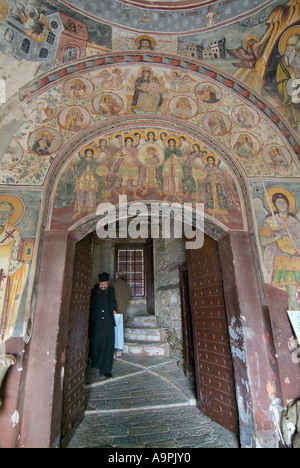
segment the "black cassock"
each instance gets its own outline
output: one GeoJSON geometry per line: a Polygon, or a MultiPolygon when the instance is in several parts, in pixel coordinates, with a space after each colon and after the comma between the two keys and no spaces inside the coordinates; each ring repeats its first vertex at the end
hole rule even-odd
{"type": "Polygon", "coordinates": [[[111,372],[113,363],[115,336],[115,325],[114,312],[117,306],[114,291],[110,286],[106,292],[102,292],[98,284],[96,285],[92,291],[90,305],[89,336],[90,341],[89,348],[89,355],[91,359],[91,367],[98,368],[101,374],[107,374],[111,372]]]}

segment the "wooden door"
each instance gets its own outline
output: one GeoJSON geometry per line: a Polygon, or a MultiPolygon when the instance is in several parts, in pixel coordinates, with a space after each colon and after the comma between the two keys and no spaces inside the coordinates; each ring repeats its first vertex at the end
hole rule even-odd
{"type": "Polygon", "coordinates": [[[87,357],[87,347],[90,297],[91,293],[92,265],[93,240],[90,235],[76,245],[74,271],[71,303],[69,317],[69,325],[68,342],[66,356],[63,401],[62,428],[61,435],[61,446],[66,447],[83,418],[85,405],[85,377],[87,357]]]}
{"type": "Polygon", "coordinates": [[[225,306],[222,276],[217,242],[205,235],[205,243],[203,248],[197,251],[193,250],[188,251],[188,262],[194,341],[195,364],[198,404],[199,409],[210,418],[233,433],[238,434],[238,413],[236,399],[232,360],[225,306]]]}

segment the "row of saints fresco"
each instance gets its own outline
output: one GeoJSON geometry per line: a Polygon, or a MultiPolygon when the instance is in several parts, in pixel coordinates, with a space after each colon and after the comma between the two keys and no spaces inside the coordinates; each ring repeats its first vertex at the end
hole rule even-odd
{"type": "Polygon", "coordinates": [[[137,129],[117,133],[100,138],[80,151],[73,159],[64,173],[58,186],[54,207],[54,225],[58,226],[61,220],[72,213],[71,221],[77,220],[89,213],[95,213],[97,205],[101,199],[113,199],[125,193],[136,200],[147,199],[159,199],[170,202],[205,202],[208,213],[226,224],[231,223],[242,226],[239,198],[234,181],[226,168],[215,154],[211,153],[201,142],[194,140],[186,135],[157,129],[148,128],[144,130],[137,129]]]}

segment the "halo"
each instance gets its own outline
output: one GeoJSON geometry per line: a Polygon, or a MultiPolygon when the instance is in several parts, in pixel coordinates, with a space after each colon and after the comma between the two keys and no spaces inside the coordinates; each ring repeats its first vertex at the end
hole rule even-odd
{"type": "Polygon", "coordinates": [[[266,195],[265,198],[265,203],[269,210],[272,211],[276,211],[276,207],[274,205],[272,201],[273,196],[277,193],[279,193],[285,195],[289,201],[289,207],[290,213],[294,213],[296,210],[297,206],[297,202],[295,197],[288,189],[278,186],[277,187],[273,187],[267,190],[268,198],[266,195]]]}
{"type": "Polygon", "coordinates": [[[42,138],[44,134],[47,134],[47,137],[50,139],[52,136],[51,132],[48,130],[42,130],[37,134],[37,138],[39,139],[42,138]]]}
{"type": "Polygon", "coordinates": [[[137,143],[136,137],[132,134],[124,134],[123,141],[123,145],[125,145],[125,142],[127,138],[131,138],[133,141],[133,145],[134,147],[137,143]]]}
{"type": "Polygon", "coordinates": [[[1,195],[0,198],[0,203],[5,203],[5,202],[9,203],[14,207],[14,211],[11,216],[9,220],[10,224],[16,224],[22,217],[24,213],[25,209],[23,202],[17,197],[10,195],[1,195]]]}
{"type": "Polygon", "coordinates": [[[190,142],[190,148],[193,153],[194,149],[194,146],[197,145],[199,146],[201,152],[202,150],[203,152],[203,143],[202,143],[198,141],[194,141],[190,142]]]}
{"type": "Polygon", "coordinates": [[[208,164],[208,158],[213,158],[215,162],[216,165],[218,165],[218,161],[219,159],[215,154],[211,153],[210,153],[206,155],[205,155],[203,159],[204,159],[204,163],[207,164],[208,164]]]}
{"type": "Polygon", "coordinates": [[[151,37],[147,35],[143,35],[136,38],[135,43],[138,49],[139,45],[140,47],[140,42],[143,40],[147,40],[151,43],[151,47],[154,49],[156,45],[156,41],[151,37]]]}
{"type": "Polygon", "coordinates": [[[190,141],[190,139],[188,135],[184,134],[179,134],[178,136],[179,140],[182,136],[186,141],[188,144],[190,141]]]}
{"type": "Polygon", "coordinates": [[[100,100],[103,102],[104,102],[104,99],[107,98],[108,98],[109,102],[111,102],[113,98],[112,97],[111,95],[106,93],[107,94],[104,94],[102,95],[100,100]]]}
{"type": "Polygon", "coordinates": [[[74,86],[78,81],[80,84],[84,84],[82,79],[78,78],[77,78],[73,80],[72,81],[72,86],[74,86]]]}
{"type": "Polygon", "coordinates": [[[245,137],[252,142],[252,139],[250,135],[248,134],[243,133],[243,134],[240,135],[239,140],[242,144],[243,140],[245,137]]]}
{"type": "Polygon", "coordinates": [[[133,134],[135,137],[135,134],[138,134],[142,140],[143,138],[144,140],[144,132],[140,130],[134,130],[133,134]]]}
{"type": "Polygon", "coordinates": [[[96,144],[99,145],[101,140],[105,140],[107,142],[107,146],[109,146],[109,138],[105,136],[101,136],[103,137],[99,137],[96,141],[96,144]]]}
{"type": "Polygon", "coordinates": [[[279,51],[282,56],[285,54],[287,43],[290,37],[296,34],[300,35],[300,26],[294,26],[286,31],[281,38],[279,44],[279,51]]]}
{"type": "Polygon", "coordinates": [[[90,146],[85,146],[80,152],[80,154],[82,158],[86,158],[85,151],[89,150],[89,149],[93,151],[93,158],[96,159],[97,157],[97,150],[94,146],[88,145],[90,146]]]}
{"type": "Polygon", "coordinates": [[[170,136],[166,138],[167,147],[168,145],[169,147],[169,142],[170,140],[174,140],[176,142],[176,146],[180,146],[180,142],[178,137],[174,135],[170,135],[170,136]]]}
{"type": "Polygon", "coordinates": [[[252,40],[252,39],[258,43],[256,44],[259,44],[259,40],[258,36],[255,35],[257,34],[250,34],[250,36],[247,36],[245,40],[244,41],[244,47],[246,50],[248,46],[248,42],[252,40]]]}
{"type": "Polygon", "coordinates": [[[147,138],[149,133],[153,133],[155,137],[156,140],[159,140],[159,134],[157,130],[150,128],[148,130],[147,128],[144,132],[145,136],[145,138],[147,138]]]}
{"type": "Polygon", "coordinates": [[[154,74],[153,70],[149,67],[142,67],[140,68],[138,73],[141,78],[142,76],[144,71],[148,71],[151,75],[151,78],[154,74]]]}

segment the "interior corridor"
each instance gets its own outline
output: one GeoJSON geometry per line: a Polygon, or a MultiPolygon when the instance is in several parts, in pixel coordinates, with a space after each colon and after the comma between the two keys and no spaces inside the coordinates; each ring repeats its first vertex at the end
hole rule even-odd
{"type": "Polygon", "coordinates": [[[69,444],[67,448],[239,448],[237,437],[202,414],[196,406],[196,395],[193,378],[186,378],[175,362],[168,357],[145,357],[122,354],[114,359],[113,378],[109,380],[100,377],[97,369],[88,369],[86,376],[86,403],[84,419],[69,444]]]}

